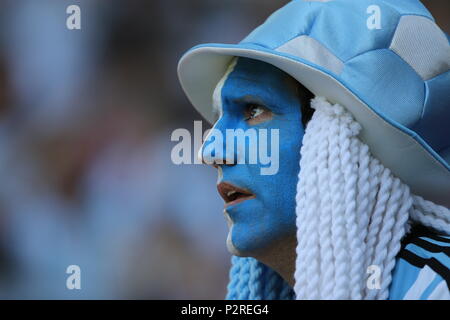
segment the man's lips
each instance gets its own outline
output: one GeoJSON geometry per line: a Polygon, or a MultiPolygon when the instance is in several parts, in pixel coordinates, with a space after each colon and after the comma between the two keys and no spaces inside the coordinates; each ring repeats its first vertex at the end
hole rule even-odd
{"type": "Polygon", "coordinates": [[[224,200],[225,202],[225,208],[237,204],[246,200],[247,200],[255,198],[255,195],[250,192],[247,190],[240,188],[228,183],[223,182],[219,184],[218,183],[217,188],[219,193],[224,200]]]}

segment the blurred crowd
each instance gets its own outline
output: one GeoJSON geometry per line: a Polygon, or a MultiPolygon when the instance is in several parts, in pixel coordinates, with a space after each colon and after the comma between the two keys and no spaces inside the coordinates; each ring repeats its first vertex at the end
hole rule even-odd
{"type": "Polygon", "coordinates": [[[156,1],[130,0],[125,3],[118,0],[1,0],[0,8],[0,174],[0,298],[87,299],[95,298],[222,299],[225,294],[230,257],[226,250],[226,224],[222,215],[222,202],[215,189],[216,173],[214,169],[196,165],[174,166],[170,158],[171,147],[170,134],[176,128],[193,129],[193,120],[199,119],[182,93],[176,74],[177,61],[185,50],[200,42],[218,41],[237,42],[280,4],[273,1],[224,1],[200,0],[190,1],[172,0],[156,1]],[[66,8],[73,3],[81,7],[81,30],[68,30],[66,8]],[[81,290],[68,290],[66,269],[70,264],[81,267],[81,290]]]}
{"type": "MultiPolygon", "coordinates": [[[[230,258],[225,245],[227,231],[222,212],[222,203],[215,189],[216,173],[214,169],[196,165],[175,166],[170,159],[171,147],[170,134],[177,128],[193,129],[193,121],[201,118],[190,106],[179,85],[176,74],[177,61],[185,50],[201,42],[237,42],[286,1],[262,0],[159,0],[155,1],[135,0],[1,0],[0,6],[0,178],[0,298],[53,299],[134,298],[167,299],[222,299],[225,294],[230,258]],[[82,30],[66,29],[66,8],[73,3],[81,7],[82,30]],[[66,269],[70,264],[81,267],[81,290],[68,290],[66,269]]],[[[440,25],[448,30],[448,13],[440,25]]]]}

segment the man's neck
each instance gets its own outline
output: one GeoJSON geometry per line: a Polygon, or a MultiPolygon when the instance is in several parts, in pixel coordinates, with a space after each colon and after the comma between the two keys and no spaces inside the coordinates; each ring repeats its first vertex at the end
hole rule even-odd
{"type": "Polygon", "coordinates": [[[286,237],[278,241],[272,246],[270,248],[266,248],[263,252],[256,254],[253,257],[259,261],[272,269],[276,272],[293,288],[295,282],[294,277],[295,270],[296,250],[297,245],[296,234],[286,236],[286,237]]]}

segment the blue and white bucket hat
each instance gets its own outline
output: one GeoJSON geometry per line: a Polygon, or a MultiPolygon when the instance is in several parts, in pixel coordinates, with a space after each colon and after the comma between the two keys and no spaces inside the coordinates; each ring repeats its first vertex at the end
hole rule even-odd
{"type": "Polygon", "coordinates": [[[205,44],[194,47],[181,58],[178,68],[180,82],[190,101],[206,120],[213,122],[212,103],[213,90],[233,57],[246,57],[272,64],[295,78],[315,95],[325,97],[331,102],[345,106],[362,126],[361,140],[368,144],[373,154],[398,177],[411,187],[412,192],[438,204],[450,207],[450,51],[449,38],[436,24],[429,11],[417,0],[294,0],[275,12],[260,26],[238,44],[205,44]]]}

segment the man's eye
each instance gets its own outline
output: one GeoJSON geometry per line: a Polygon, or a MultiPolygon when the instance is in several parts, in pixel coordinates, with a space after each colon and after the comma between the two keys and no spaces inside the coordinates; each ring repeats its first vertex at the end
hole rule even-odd
{"type": "Polygon", "coordinates": [[[256,104],[249,104],[246,106],[245,113],[245,121],[247,121],[252,124],[254,124],[262,122],[267,120],[271,118],[271,112],[264,107],[256,104]]]}

